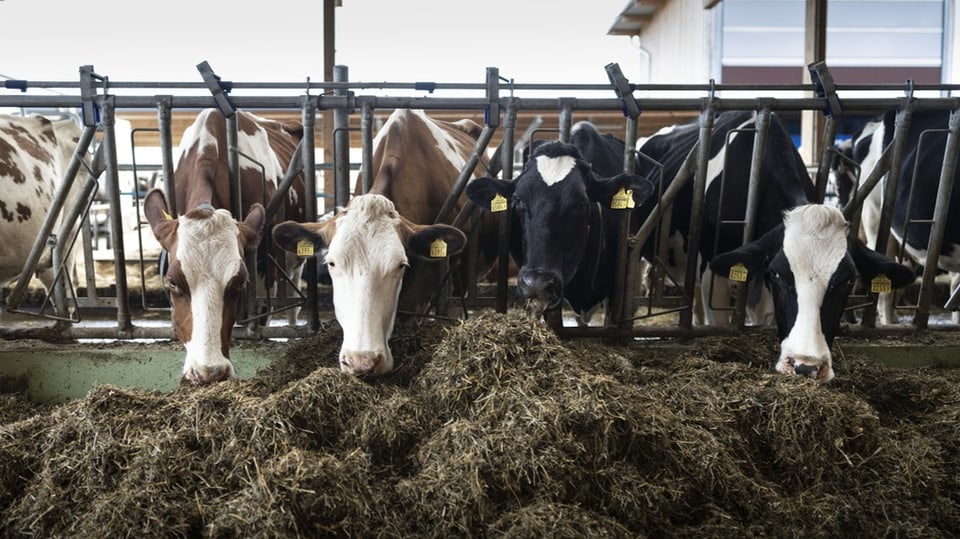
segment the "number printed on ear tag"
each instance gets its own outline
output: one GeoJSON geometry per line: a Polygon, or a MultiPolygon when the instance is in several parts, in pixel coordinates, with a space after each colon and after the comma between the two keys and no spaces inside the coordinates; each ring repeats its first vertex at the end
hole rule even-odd
{"type": "Polygon", "coordinates": [[[729,280],[737,282],[746,282],[748,277],[748,271],[745,265],[741,263],[737,263],[730,268],[728,278],[729,280]]]}
{"type": "Polygon", "coordinates": [[[313,243],[307,240],[301,240],[297,242],[296,251],[296,255],[301,258],[308,258],[314,256],[314,247],[313,243]]]}
{"type": "Polygon", "coordinates": [[[447,256],[447,243],[443,240],[437,237],[430,245],[430,257],[435,258],[441,258],[447,256]]]}
{"type": "Polygon", "coordinates": [[[621,187],[619,191],[612,196],[610,208],[613,209],[630,209],[635,207],[635,205],[632,194],[632,190],[628,190],[623,187],[621,187]]]}
{"type": "Polygon", "coordinates": [[[892,282],[885,274],[879,274],[871,280],[870,287],[872,293],[888,293],[892,292],[892,282]]]}
{"type": "Polygon", "coordinates": [[[493,213],[506,211],[508,206],[507,199],[503,196],[499,194],[496,194],[491,201],[490,206],[490,211],[493,213]]]}

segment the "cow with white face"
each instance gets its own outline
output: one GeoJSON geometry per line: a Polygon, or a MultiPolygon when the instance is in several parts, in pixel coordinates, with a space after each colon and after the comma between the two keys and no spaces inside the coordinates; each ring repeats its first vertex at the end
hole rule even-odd
{"type": "Polygon", "coordinates": [[[236,371],[228,356],[233,325],[238,315],[248,278],[244,257],[245,250],[257,248],[264,223],[264,208],[258,204],[253,205],[243,222],[236,221],[229,211],[202,204],[174,220],[167,212],[167,204],[162,191],[152,190],[144,200],[144,213],[158,241],[170,256],[164,280],[173,308],[172,320],[177,336],[187,349],[182,379],[197,385],[236,377],[236,371]]]}
{"type": "Polygon", "coordinates": [[[277,244],[293,252],[311,252],[320,254],[332,280],[334,306],[336,317],[343,330],[343,341],[339,356],[340,369],[344,372],[359,375],[381,375],[393,370],[394,361],[388,342],[392,333],[402,286],[410,276],[412,257],[426,262],[439,261],[463,251],[467,238],[459,229],[446,225],[417,225],[402,217],[388,198],[377,194],[356,196],[334,218],[318,223],[284,222],[273,228],[273,237],[277,244]]]}
{"type": "Polygon", "coordinates": [[[769,231],[760,238],[739,248],[716,256],[710,263],[711,269],[719,275],[730,275],[732,270],[742,275],[763,275],[773,295],[777,332],[782,344],[776,367],[777,372],[807,376],[825,384],[834,377],[830,347],[838,331],[848,296],[857,278],[869,283],[875,278],[887,279],[895,289],[913,282],[914,274],[910,269],[868,248],[858,239],[848,240],[846,222],[840,209],[811,203],[785,212],[782,225],[769,231]]]}
{"type": "MultiPolygon", "coordinates": [[[[240,210],[245,219],[240,223],[231,216],[230,151],[225,117],[215,109],[205,109],[198,114],[193,124],[185,130],[179,146],[179,156],[174,173],[174,194],[179,217],[171,216],[166,198],[161,190],[152,190],[144,200],[144,212],[157,239],[170,256],[164,279],[173,303],[173,319],[177,334],[188,350],[182,375],[187,382],[203,384],[235,377],[235,370],[229,359],[230,339],[248,277],[246,267],[240,258],[244,250],[256,248],[262,231],[266,226],[263,203],[271,199],[289,166],[302,135],[302,126],[295,122],[284,123],[242,111],[237,112],[240,194],[240,210]]],[[[263,295],[274,289],[277,271],[269,259],[283,260],[285,253],[278,248],[272,253],[259,248],[257,260],[259,278],[256,285],[263,295]]],[[[288,219],[304,219],[304,185],[301,173],[294,181],[281,206],[288,219]]]]}
{"type": "MultiPolygon", "coordinates": [[[[0,114],[0,287],[18,278],[46,218],[49,208],[79,140],[81,127],[71,119],[53,121],[40,115],[28,117],[0,114]]],[[[53,284],[54,277],[50,257],[45,253],[38,263],[37,276],[48,292],[53,284]]],[[[73,189],[63,207],[68,209],[74,205],[80,182],[74,182],[73,189]]],[[[73,249],[66,260],[67,267],[72,269],[73,249]]],[[[59,228],[58,220],[54,230],[59,228]]]]}

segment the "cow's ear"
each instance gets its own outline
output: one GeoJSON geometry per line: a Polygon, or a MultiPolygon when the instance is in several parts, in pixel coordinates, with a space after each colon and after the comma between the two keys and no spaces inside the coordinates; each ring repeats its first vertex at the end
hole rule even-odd
{"type": "Polygon", "coordinates": [[[406,243],[407,252],[417,257],[425,260],[436,261],[458,254],[464,249],[467,241],[465,234],[460,230],[452,226],[440,224],[434,225],[416,225],[412,227],[413,232],[409,237],[406,243]]]}
{"type": "Polygon", "coordinates": [[[473,180],[468,183],[466,189],[467,197],[476,205],[488,211],[496,209],[494,203],[497,196],[502,197],[505,201],[509,201],[513,194],[516,182],[512,181],[495,179],[487,177],[481,177],[473,180]]]}
{"type": "Polygon", "coordinates": [[[265,220],[265,210],[261,204],[255,203],[250,208],[243,222],[238,223],[240,231],[242,243],[244,249],[251,249],[256,248],[259,244],[265,220]]]}
{"type": "Polygon", "coordinates": [[[623,173],[611,178],[598,178],[591,173],[588,177],[587,186],[588,196],[591,200],[599,202],[605,207],[612,207],[616,205],[621,208],[638,206],[644,203],[655,191],[655,186],[652,181],[645,177],[634,174],[623,173]],[[626,195],[627,191],[631,193],[633,199],[632,204],[620,205],[613,197],[626,195]]]}
{"type": "Polygon", "coordinates": [[[173,244],[178,226],[178,221],[171,216],[168,212],[166,199],[162,190],[154,188],[148,193],[144,200],[143,211],[154,235],[163,248],[169,251],[175,248],[173,244]]]}
{"type": "Polygon", "coordinates": [[[320,223],[300,223],[293,221],[285,221],[273,227],[272,236],[275,243],[285,250],[296,254],[301,257],[309,257],[323,252],[329,245],[324,232],[327,226],[333,226],[331,221],[320,223]]]}
{"type": "Polygon", "coordinates": [[[723,253],[714,256],[709,264],[712,271],[717,275],[741,281],[751,278],[755,278],[764,273],[770,262],[776,254],[782,248],[783,238],[783,225],[779,225],[759,238],[736,249],[723,253]],[[746,271],[739,275],[735,273],[746,271]],[[744,268],[737,268],[738,265],[744,268]]]}
{"type": "Polygon", "coordinates": [[[870,284],[875,277],[882,275],[889,279],[892,288],[902,288],[916,281],[916,274],[912,269],[891,259],[884,255],[867,247],[859,238],[853,238],[848,241],[848,247],[862,282],[870,284]]]}

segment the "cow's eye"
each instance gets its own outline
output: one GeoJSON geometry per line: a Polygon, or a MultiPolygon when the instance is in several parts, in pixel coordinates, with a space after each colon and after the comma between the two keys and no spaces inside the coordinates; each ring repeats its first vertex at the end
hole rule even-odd
{"type": "Polygon", "coordinates": [[[328,260],[324,262],[326,264],[328,268],[332,268],[336,267],[336,265],[334,261],[328,260]]]}

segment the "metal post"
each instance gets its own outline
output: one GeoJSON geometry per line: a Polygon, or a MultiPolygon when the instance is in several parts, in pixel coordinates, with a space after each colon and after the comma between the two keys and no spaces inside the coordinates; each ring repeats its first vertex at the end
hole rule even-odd
{"type": "MultiPolygon", "coordinates": [[[[762,166],[764,157],[771,111],[768,104],[757,113],[755,125],[755,132],[748,188],[746,209],[744,218],[743,243],[746,244],[754,239],[759,205],[759,196],[762,166]]],[[[740,328],[744,326],[746,314],[746,305],[749,280],[738,287],[733,315],[733,326],[740,328]]]]}
{"type": "Polygon", "coordinates": [[[126,260],[124,248],[123,229],[121,204],[115,131],[115,109],[113,96],[105,95],[101,101],[102,114],[103,148],[106,170],[105,183],[109,200],[111,220],[111,244],[113,248],[115,269],[117,305],[117,313],[118,335],[127,333],[132,327],[126,273],[126,260]]]}
{"type": "Polygon", "coordinates": [[[161,95],[155,97],[158,116],[158,122],[161,150],[163,181],[163,186],[171,215],[179,215],[178,209],[176,205],[174,166],[172,154],[173,150],[172,133],[172,95],[161,95]]]}
{"type": "Polygon", "coordinates": [[[949,122],[949,131],[945,147],[943,163],[939,180],[939,185],[930,232],[924,269],[919,296],[918,306],[913,323],[917,328],[924,329],[928,327],[929,309],[934,289],[934,283],[941,251],[955,178],[958,156],[960,149],[960,109],[955,109],[951,114],[949,122]]]}
{"type": "MultiPolygon", "coordinates": [[[[349,176],[349,122],[348,111],[346,107],[339,107],[333,110],[334,126],[334,160],[335,202],[336,206],[346,206],[350,199],[349,176]]],[[[347,82],[349,79],[347,66],[337,65],[334,69],[334,82],[347,82]]],[[[343,89],[335,89],[334,96],[344,96],[349,94],[343,89]]]]}
{"type": "MultiPolygon", "coordinates": [[[[610,312],[612,319],[607,321],[609,326],[615,324],[625,329],[630,326],[635,306],[633,296],[634,292],[633,281],[636,277],[636,272],[639,255],[635,264],[628,245],[628,239],[630,235],[631,217],[631,211],[628,204],[628,209],[620,211],[617,219],[618,223],[614,292],[611,299],[610,312]]],[[[637,117],[628,117],[626,121],[624,160],[624,172],[633,173],[635,169],[635,158],[634,149],[638,128],[637,117]]]]}
{"type": "MultiPolygon", "coordinates": [[[[316,150],[316,116],[317,104],[316,100],[307,95],[303,97],[302,108],[303,138],[300,144],[299,152],[295,152],[294,156],[301,156],[305,187],[304,191],[306,195],[305,206],[305,220],[309,222],[316,222],[318,212],[317,205],[316,150]]],[[[307,314],[310,331],[316,333],[319,329],[319,310],[317,290],[317,259],[309,256],[304,263],[307,277],[307,314]]]]}
{"type": "Polygon", "coordinates": [[[372,187],[373,177],[372,163],[373,159],[373,130],[374,116],[372,103],[368,100],[364,100],[361,107],[361,115],[360,119],[361,129],[361,138],[362,160],[361,166],[362,182],[362,193],[368,193],[372,187]]]}
{"type": "MultiPolygon", "coordinates": [[[[497,288],[495,307],[497,313],[506,313],[508,306],[508,287],[510,256],[509,244],[510,240],[510,211],[502,211],[498,217],[498,228],[499,240],[498,247],[497,288]]],[[[511,99],[508,105],[504,121],[504,133],[500,148],[500,170],[503,179],[512,179],[513,175],[515,134],[519,102],[511,99]]]]}
{"type": "MultiPolygon", "coordinates": [[[[697,167],[694,180],[690,225],[687,247],[688,252],[684,283],[684,289],[688,297],[694,297],[697,280],[701,239],[701,231],[705,193],[707,169],[710,157],[710,143],[714,122],[714,103],[712,96],[705,99],[700,117],[699,143],[698,150],[697,167]]],[[[692,305],[679,312],[679,326],[686,329],[692,328],[693,312],[692,305]]]]}
{"type": "MultiPolygon", "coordinates": [[[[894,137],[891,143],[891,151],[889,171],[886,176],[876,242],[873,249],[881,253],[887,253],[895,200],[900,177],[904,146],[907,138],[912,117],[914,104],[911,98],[906,98],[904,106],[897,112],[894,137]]],[[[874,328],[876,319],[876,297],[863,310],[861,325],[874,328]]]]}

